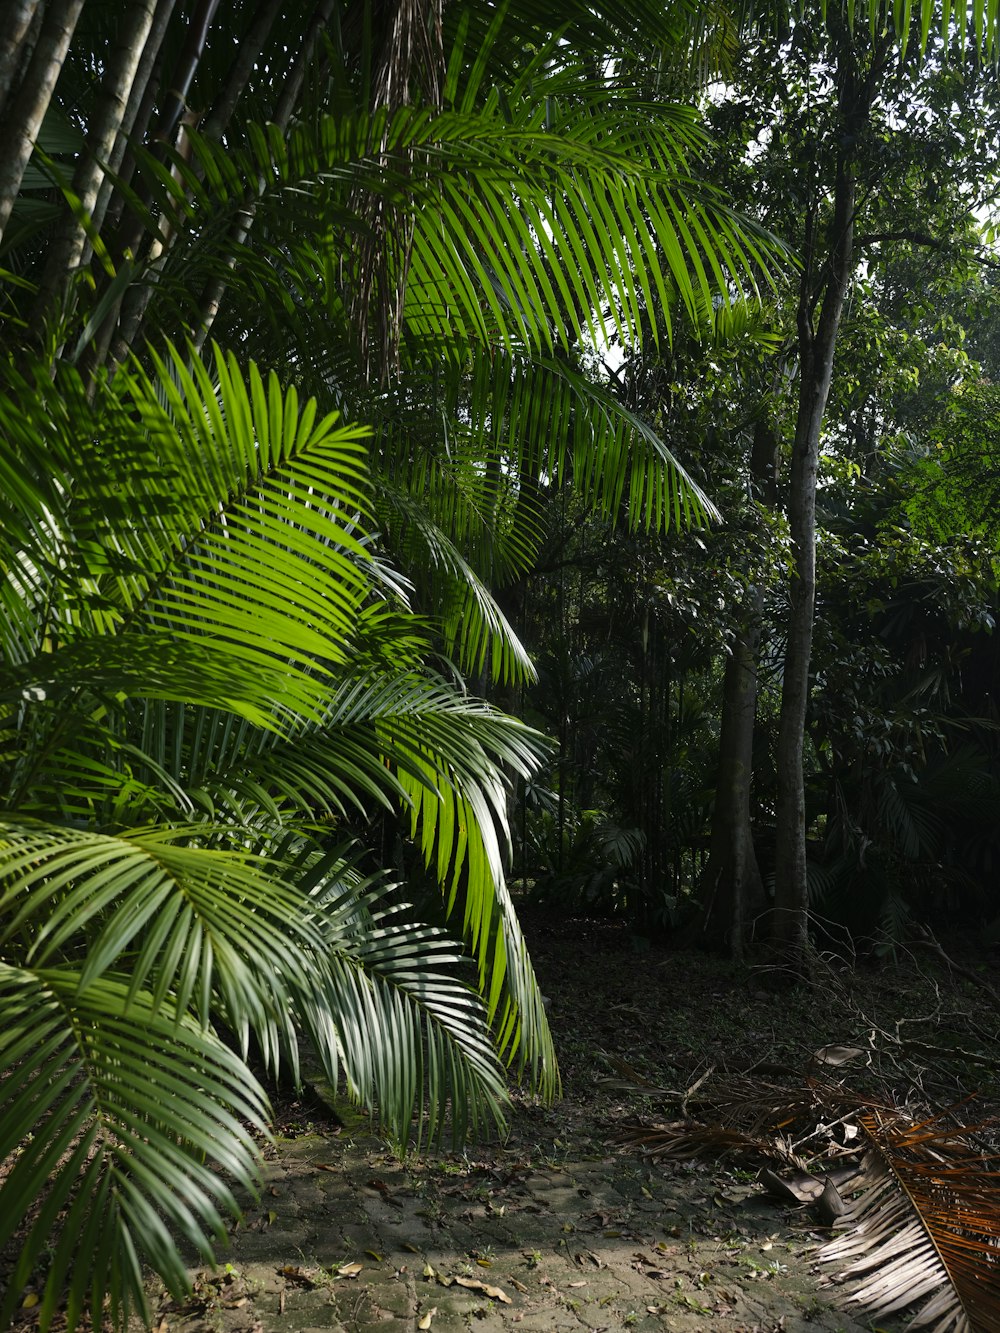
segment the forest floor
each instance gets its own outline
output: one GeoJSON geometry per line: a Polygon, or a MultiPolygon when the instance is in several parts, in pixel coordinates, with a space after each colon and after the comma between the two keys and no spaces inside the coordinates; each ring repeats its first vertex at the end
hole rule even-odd
{"type": "MultiPolygon", "coordinates": [[[[861,1074],[834,1077],[891,1081],[896,1095],[945,1106],[955,1093],[953,1068],[937,1088],[929,1050],[965,1047],[1000,1028],[992,963],[979,957],[956,972],[929,947],[848,969],[833,965],[815,986],[775,993],[767,973],[696,954],[669,952],[636,940],[619,924],[527,916],[526,929],[560,1055],[564,1098],[549,1108],[520,1095],[507,1140],[399,1161],[356,1115],[332,1116],[318,1099],[284,1105],[262,1196],[234,1232],[221,1270],[195,1272],[195,1296],[181,1307],[153,1288],[156,1333],[376,1333],[624,1330],[724,1330],[728,1333],[832,1333],[891,1327],[839,1309],[814,1260],[815,1249],[827,1234],[809,1210],[776,1204],[738,1161],[656,1160],[619,1140],[626,1126],[675,1119],[684,1096],[708,1070],[803,1076],[816,1049],[831,1042],[865,1049],[861,1074]],[[670,1092],[651,1100],[622,1085],[622,1063],[670,1092]]],[[[984,1065],[957,1075],[983,1078],[984,1065]]]]}

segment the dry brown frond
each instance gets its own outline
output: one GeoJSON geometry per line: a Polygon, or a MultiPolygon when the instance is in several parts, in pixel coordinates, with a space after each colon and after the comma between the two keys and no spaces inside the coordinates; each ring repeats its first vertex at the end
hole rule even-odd
{"type": "Polygon", "coordinates": [[[719,1124],[704,1124],[689,1119],[674,1122],[645,1125],[638,1123],[624,1124],[615,1136],[616,1141],[638,1149],[654,1159],[665,1158],[688,1160],[704,1157],[719,1159],[735,1155],[758,1164],[774,1163],[804,1171],[806,1163],[794,1154],[783,1136],[761,1137],[719,1124]]]}
{"type": "Polygon", "coordinates": [[[861,1305],[877,1320],[925,1301],[909,1327],[934,1329],[934,1333],[996,1333],[1000,1328],[1000,1170],[969,1141],[968,1135],[983,1127],[956,1130],[949,1114],[915,1124],[898,1114],[890,1117],[865,1112],[858,1119],[869,1143],[857,1182],[860,1192],[835,1225],[840,1235],[821,1249],[819,1259],[826,1263],[848,1263],[832,1280],[849,1284],[843,1303],[861,1305]]]}

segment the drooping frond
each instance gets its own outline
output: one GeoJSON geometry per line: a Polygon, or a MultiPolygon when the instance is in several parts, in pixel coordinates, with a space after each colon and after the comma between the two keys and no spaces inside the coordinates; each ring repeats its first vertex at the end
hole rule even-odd
{"type": "Polygon", "coordinates": [[[310,898],[317,908],[316,921],[327,945],[323,987],[301,997],[302,1019],[330,1084],[336,1088],[341,1067],[346,1075],[348,1091],[389,1129],[398,1146],[420,1148],[426,1139],[440,1142],[446,1131],[457,1148],[469,1135],[502,1124],[508,1099],[505,1080],[481,1000],[462,975],[469,961],[459,946],[441,930],[413,924],[403,904],[386,905],[384,898],[391,887],[378,878],[362,878],[336,853],[309,860],[303,886],[311,881],[310,898]]]}
{"type": "Polygon", "coordinates": [[[556,87],[546,99],[529,87],[507,98],[494,91],[482,106],[438,111],[409,106],[365,115],[326,115],[300,125],[288,139],[249,127],[249,147],[241,154],[225,154],[212,141],[191,136],[198,169],[179,159],[157,175],[163,210],[182,210],[191,245],[177,246],[172,262],[189,274],[215,262],[199,234],[216,235],[219,217],[236,216],[252,202],[258,225],[241,248],[237,269],[259,284],[272,263],[281,289],[298,266],[298,234],[307,233],[300,260],[311,278],[324,277],[331,314],[346,317],[352,285],[354,239],[361,225],[360,198],[374,197],[406,218],[412,239],[382,280],[401,293],[399,335],[410,346],[458,358],[472,344],[550,351],[569,347],[585,332],[596,342],[640,336],[643,304],[669,311],[679,303],[693,316],[730,291],[754,290],[775,245],[740,222],[703,181],[696,186],[688,162],[704,146],[696,115],[684,107],[642,104],[630,89],[612,96],[604,85],[581,89],[574,81],[563,105],[556,87]],[[248,201],[246,181],[261,182],[248,201]],[[254,242],[258,227],[270,244],[254,242]]]}
{"type": "Polygon", "coordinates": [[[225,1234],[223,1216],[239,1212],[226,1176],[245,1189],[255,1189],[260,1153],[253,1136],[266,1133],[268,1110],[264,1093],[241,1060],[208,1029],[189,1020],[169,1002],[155,1002],[126,976],[107,974],[88,981],[70,964],[33,968],[0,962],[0,1158],[7,1159],[30,1138],[31,1150],[21,1152],[0,1189],[0,1247],[8,1244],[36,1200],[42,1204],[28,1231],[0,1309],[0,1320],[6,1325],[43,1258],[49,1260],[39,1307],[40,1328],[47,1330],[63,1305],[69,1327],[75,1327],[86,1307],[99,1312],[107,1298],[113,1323],[124,1327],[130,1313],[147,1314],[141,1256],[148,1256],[170,1290],[180,1296],[187,1289],[187,1274],[174,1235],[179,1235],[207,1261],[225,1234]]]}
{"type": "Polygon", "coordinates": [[[320,420],[313,399],[299,407],[296,394],[217,354],[215,384],[203,367],[172,350],[155,383],[138,369],[118,377],[113,393],[80,421],[64,412],[47,415],[45,405],[13,397],[0,406],[0,419],[13,457],[52,457],[55,498],[27,472],[18,505],[24,516],[6,537],[0,598],[10,610],[5,645],[11,673],[4,687],[15,695],[105,688],[120,669],[122,688],[141,691],[144,674],[153,696],[200,699],[244,712],[260,724],[284,709],[315,715],[324,694],[322,678],[343,655],[370,587],[362,523],[367,507],[363,428],[341,426],[333,414],[320,420]]]}
{"type": "Polygon", "coordinates": [[[0,948],[33,969],[45,969],[87,947],[80,965],[80,984],[84,989],[127,962],[135,993],[146,993],[152,1013],[161,1005],[207,1018],[218,1002],[240,1029],[254,1028],[266,1052],[275,1060],[286,1035],[290,984],[304,991],[316,979],[312,958],[321,952],[321,939],[310,922],[301,894],[287,886],[248,853],[205,846],[213,830],[206,824],[140,829],[115,836],[34,822],[0,823],[0,948]],[[260,957],[278,958],[280,965],[261,970],[260,957]]]}
{"type": "MultiPolygon", "coordinates": [[[[496,513],[497,499],[489,501],[489,479],[480,491],[480,477],[467,473],[455,480],[455,458],[428,453],[425,458],[414,459],[407,478],[397,484],[380,475],[376,487],[375,507],[383,521],[385,536],[406,567],[420,567],[434,607],[445,652],[453,653],[463,671],[478,674],[488,667],[493,681],[521,682],[535,679],[534,664],[490,589],[465,556],[456,539],[441,523],[446,523],[452,531],[468,522],[467,509],[478,515],[475,534],[470,534],[462,546],[488,547],[491,554],[501,546],[500,561],[510,557],[512,547],[529,550],[535,535],[522,529],[508,541],[496,513]]],[[[490,573],[498,573],[486,551],[481,551],[490,573]]]]}
{"type": "Polygon", "coordinates": [[[861,1307],[877,1320],[918,1307],[908,1327],[933,1329],[935,1333],[987,1333],[1000,1328],[1000,1169],[969,1136],[975,1131],[955,1126],[950,1115],[916,1123],[906,1115],[861,1114],[858,1120],[869,1142],[854,1188],[861,1191],[835,1225],[839,1235],[820,1249],[821,1262],[839,1265],[835,1281],[847,1284],[844,1305],[861,1307]]]}

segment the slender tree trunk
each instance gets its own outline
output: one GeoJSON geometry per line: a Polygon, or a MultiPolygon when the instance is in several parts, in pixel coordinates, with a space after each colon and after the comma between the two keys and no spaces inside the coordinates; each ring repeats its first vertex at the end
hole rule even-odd
{"type": "Polygon", "coordinates": [[[33,20],[42,18],[44,8],[35,0],[8,0],[3,9],[0,24],[0,115],[3,115],[8,100],[17,84],[19,74],[31,44],[33,20]]]}
{"type": "MultiPolygon", "coordinates": [[[[742,621],[725,669],[719,749],[719,760],[709,857],[702,883],[702,934],[712,946],[726,944],[733,959],[742,957],[750,922],[765,909],[764,891],[753,840],[750,801],[753,767],[753,744],[756,718],[758,654],[762,631],[764,602],[762,590],[756,585],[748,589],[742,610],[742,621]]],[[[750,463],[750,480],[753,494],[772,509],[777,503],[778,438],[766,412],[762,412],[755,424],[750,463]]]]}
{"type": "Polygon", "coordinates": [[[81,156],[72,180],[72,190],[76,198],[76,209],[68,214],[59,232],[52,242],[35,303],[33,323],[41,324],[62,295],[83,258],[87,236],[83,217],[92,217],[105,169],[123,125],[130,96],[155,16],[157,0],[130,0],[118,31],[116,44],[108,60],[85,151],[81,156]]]}
{"type": "MultiPolygon", "coordinates": [[[[157,279],[158,261],[162,256],[165,244],[160,237],[148,237],[141,216],[130,220],[126,214],[113,247],[114,254],[124,261],[126,256],[141,255],[135,266],[143,271],[145,282],[127,288],[123,297],[106,316],[91,351],[85,368],[88,373],[108,360],[113,368],[124,360],[136,340],[157,279]]],[[[175,146],[183,132],[188,95],[204,51],[220,0],[199,0],[186,29],[186,40],[176,63],[152,139],[160,145],[175,146]]],[[[141,202],[148,205],[151,196],[144,194],[141,202]]],[[[194,115],[187,118],[187,123],[195,123],[198,117],[194,115]]]]}
{"type": "MultiPolygon", "coordinates": [[[[273,117],[274,123],[283,131],[287,128],[301,93],[308,67],[322,32],[331,20],[336,0],[320,0],[313,15],[301,49],[290,71],[273,117]]],[[[195,345],[200,351],[206,342],[218,313],[228,285],[228,277],[221,273],[205,288],[200,301],[200,312],[194,338],[195,345]]],[[[238,214],[233,226],[227,267],[230,271],[234,268],[238,251],[245,243],[255,221],[258,203],[255,198],[238,214]]],[[[259,181],[258,193],[263,192],[265,182],[259,181]]]]}
{"type": "MultiPolygon", "coordinates": [[[[156,75],[163,43],[177,0],[157,0],[152,23],[133,79],[118,136],[108,158],[108,171],[102,176],[92,216],[95,230],[100,233],[116,187],[112,175],[121,174],[126,181],[131,178],[131,169],[124,170],[129,154],[129,137],[136,133],[144,134],[151,113],[157,80],[156,75]]],[[[89,257],[89,246],[83,257],[89,257]]]]}
{"type": "Polygon", "coordinates": [[[748,915],[763,903],[763,888],[753,842],[750,803],[753,741],[757,698],[757,657],[761,634],[762,595],[752,591],[745,606],[745,624],[736,637],[725,669],[718,769],[709,858],[703,881],[703,910],[701,934],[711,943],[726,943],[732,958],[743,956],[748,915]]]}
{"type": "Polygon", "coordinates": [[[248,82],[276,20],[283,8],[282,0],[261,0],[245,35],[239,44],[235,60],[230,70],[223,90],[203,122],[203,132],[208,137],[220,140],[225,131],[248,82]]]}
{"type": "MultiPolygon", "coordinates": [[[[135,170],[136,160],[129,141],[142,142],[146,139],[160,86],[163,61],[163,44],[175,8],[176,0],[158,0],[157,10],[136,77],[119,138],[110,161],[110,171],[118,175],[125,186],[130,184],[135,170]]],[[[100,188],[94,214],[95,227],[99,232],[107,221],[108,235],[117,234],[127,205],[125,195],[107,175],[100,188]]]]}
{"type": "Polygon", "coordinates": [[[52,0],[47,8],[37,44],[19,86],[4,109],[3,135],[0,139],[0,239],[6,228],[39,130],[64,62],[83,4],[85,0],[52,0]]]}
{"type": "Polygon", "coordinates": [[[844,304],[854,268],[855,158],[868,119],[886,44],[874,53],[867,79],[859,77],[853,35],[841,31],[837,61],[839,144],[833,190],[833,212],[828,239],[823,247],[815,206],[808,216],[798,311],[799,396],[790,479],[788,514],[794,557],[777,754],[777,824],[774,935],[786,962],[795,971],[806,969],[808,954],[808,900],[804,774],[804,746],[815,601],[816,532],[815,515],[820,436],[832,379],[834,359],[844,304]]]}

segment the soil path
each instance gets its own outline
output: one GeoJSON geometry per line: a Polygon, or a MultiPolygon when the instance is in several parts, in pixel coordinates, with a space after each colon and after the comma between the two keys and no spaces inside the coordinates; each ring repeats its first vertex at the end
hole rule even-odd
{"type": "Polygon", "coordinates": [[[728,1330],[749,1333],[854,1330],[864,1327],[829,1306],[809,1269],[810,1233],[787,1224],[759,1195],[722,1174],[651,1169],[630,1155],[580,1157],[540,1126],[531,1153],[499,1149],[467,1159],[431,1158],[403,1166],[371,1140],[307,1134],[283,1144],[269,1166],[263,1202],[234,1237],[225,1272],[197,1277],[195,1300],[181,1310],[161,1303],[159,1328],[216,1333],[310,1333],[315,1330],[355,1333],[433,1329],[435,1333],[582,1330],[728,1330]]]}
{"type": "Polygon", "coordinates": [[[752,978],[734,979],[725,965],[698,957],[639,952],[622,929],[590,923],[530,923],[533,957],[546,994],[562,1063],[565,1098],[550,1109],[522,1098],[507,1142],[399,1162],[356,1116],[341,1125],[319,1102],[285,1107],[281,1135],[268,1163],[263,1197],[234,1232],[224,1271],[196,1273],[195,1298],[178,1308],[161,1293],[154,1300],[160,1333],[417,1333],[589,1330],[724,1330],[728,1333],[857,1333],[871,1326],[837,1310],[813,1269],[810,1255],[820,1237],[807,1213],[784,1213],[742,1172],[699,1163],[651,1163],[636,1151],[609,1144],[622,1121],[642,1108],[602,1081],[622,1057],[661,1082],[685,1088],[711,1063],[733,1066],[766,1058],[801,1061],[814,1040],[845,1040],[847,1031],[825,1029],[832,1016],[801,1013],[789,1024],[787,1003],[754,991],[752,978]]]}

